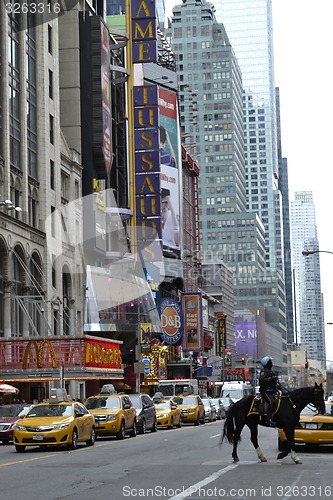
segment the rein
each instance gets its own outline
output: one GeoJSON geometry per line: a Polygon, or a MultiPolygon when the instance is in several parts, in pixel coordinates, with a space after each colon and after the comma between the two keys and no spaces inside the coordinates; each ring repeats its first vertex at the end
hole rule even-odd
{"type": "MultiPolygon", "coordinates": [[[[297,411],[297,407],[293,401],[290,396],[290,392],[286,389],[284,389],[282,393],[281,397],[285,397],[288,398],[294,410],[297,411]]],[[[311,402],[308,403],[308,405],[310,404],[315,407],[316,411],[319,413],[319,409],[318,409],[316,404],[311,402]]],[[[314,393],[318,393],[321,392],[321,391],[315,388],[314,393]]],[[[313,411],[315,411],[314,409],[313,411]]]]}
{"type": "Polygon", "coordinates": [[[289,400],[294,411],[297,411],[297,407],[292,400],[290,396],[290,394],[288,390],[286,389],[284,389],[281,394],[281,398],[288,398],[288,400],[289,400]]]}

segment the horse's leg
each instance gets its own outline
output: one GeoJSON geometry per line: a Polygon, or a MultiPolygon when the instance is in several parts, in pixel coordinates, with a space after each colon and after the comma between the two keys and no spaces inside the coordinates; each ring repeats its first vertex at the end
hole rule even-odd
{"type": "Polygon", "coordinates": [[[239,458],[237,454],[237,446],[240,439],[240,436],[243,428],[245,424],[245,420],[242,418],[243,419],[236,418],[235,421],[235,429],[233,441],[233,446],[232,457],[234,462],[238,462],[239,458]]]}
{"type": "Polygon", "coordinates": [[[284,429],[288,442],[285,450],[282,452],[278,454],[277,459],[282,459],[288,455],[290,453],[292,460],[297,464],[302,464],[301,460],[296,453],[295,449],[294,434],[294,429],[293,427],[289,427],[286,429],[284,429]]]}
{"type": "Polygon", "coordinates": [[[267,462],[267,460],[260,447],[258,441],[258,423],[256,422],[250,422],[252,423],[247,423],[251,433],[251,441],[254,447],[258,457],[259,458],[261,462],[267,462]]]}

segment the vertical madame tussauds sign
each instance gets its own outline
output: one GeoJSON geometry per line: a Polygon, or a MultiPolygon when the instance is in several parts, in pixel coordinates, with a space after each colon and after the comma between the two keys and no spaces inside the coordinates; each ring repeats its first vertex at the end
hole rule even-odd
{"type": "Polygon", "coordinates": [[[156,17],[156,0],[131,0],[132,26],[132,57],[133,63],[149,63],[157,61],[157,40],[156,17]]]}
{"type": "Polygon", "coordinates": [[[136,216],[137,238],[138,250],[144,260],[153,261],[161,260],[161,218],[160,175],[159,146],[159,138],[158,89],[157,85],[145,85],[133,87],[134,101],[134,137],[135,159],[135,181],[136,203],[136,216]]]}

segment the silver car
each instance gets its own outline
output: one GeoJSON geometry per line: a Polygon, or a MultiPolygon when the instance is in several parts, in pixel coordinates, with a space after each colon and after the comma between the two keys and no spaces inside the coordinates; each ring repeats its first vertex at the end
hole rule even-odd
{"type": "Polygon", "coordinates": [[[217,414],[215,405],[211,402],[211,398],[202,398],[202,401],[204,405],[205,409],[205,420],[212,422],[217,420],[217,414]]]}
{"type": "Polygon", "coordinates": [[[220,398],[211,398],[211,401],[214,405],[216,409],[216,413],[217,419],[224,419],[226,415],[225,409],[220,398]]]}

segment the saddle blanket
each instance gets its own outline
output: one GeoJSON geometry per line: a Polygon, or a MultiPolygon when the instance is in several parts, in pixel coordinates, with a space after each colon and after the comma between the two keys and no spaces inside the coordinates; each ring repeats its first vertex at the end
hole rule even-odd
{"type": "MultiPolygon", "coordinates": [[[[267,416],[267,412],[265,406],[266,406],[264,402],[263,397],[260,395],[256,396],[255,396],[252,402],[249,410],[247,416],[254,415],[258,415],[259,413],[263,415],[267,416]],[[264,405],[264,411],[263,413],[259,411],[260,405],[264,405]]],[[[274,415],[276,414],[280,406],[281,401],[281,397],[280,393],[277,397],[276,405],[274,409],[273,414],[274,415]]]]}

